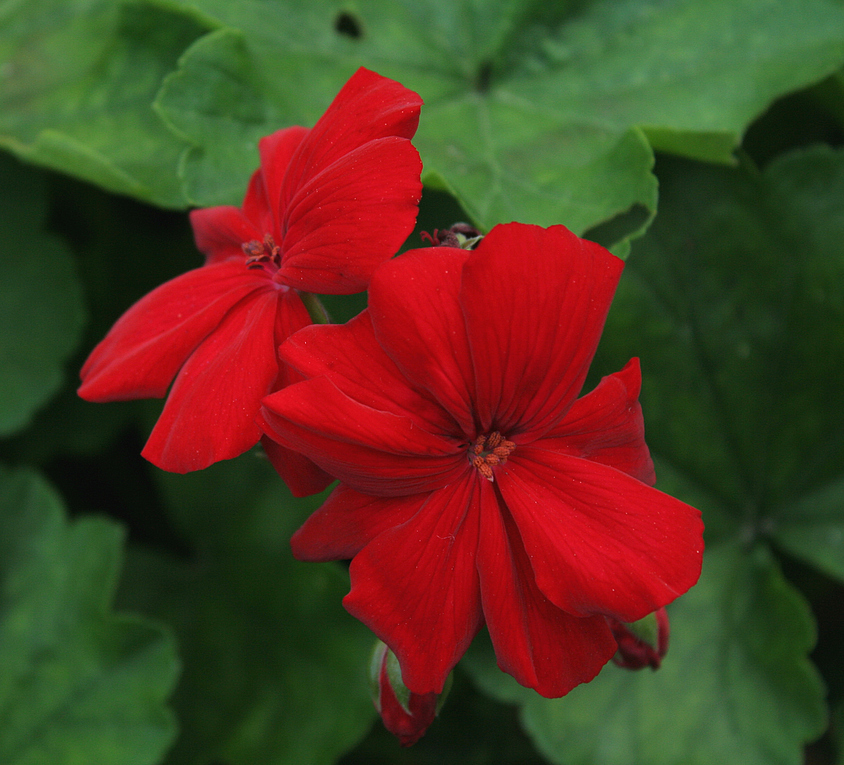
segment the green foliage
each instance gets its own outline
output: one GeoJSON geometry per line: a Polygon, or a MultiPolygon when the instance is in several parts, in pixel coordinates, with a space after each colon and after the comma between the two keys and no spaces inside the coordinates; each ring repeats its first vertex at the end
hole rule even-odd
{"type": "Polygon", "coordinates": [[[739,534],[752,538],[771,535],[788,548],[815,532],[812,545],[803,544],[803,556],[830,571],[830,561],[840,560],[843,507],[840,492],[844,454],[844,411],[837,403],[844,385],[844,261],[840,246],[844,230],[844,153],[820,147],[787,155],[761,172],[665,161],[660,215],[631,258],[610,317],[601,362],[606,369],[631,355],[641,355],[644,379],[642,396],[649,446],[676,477],[709,496],[699,506],[731,516],[739,534]]]}
{"type": "Polygon", "coordinates": [[[635,207],[646,213],[628,220],[617,241],[640,232],[657,205],[651,150],[639,128],[644,128],[652,146],[693,157],[727,162],[747,123],[779,95],[828,75],[844,62],[844,12],[835,4],[822,0],[811,3],[740,1],[662,3],[637,0],[564,4],[551,13],[540,4],[516,0],[481,4],[371,0],[347,12],[360,36],[332,34],[341,6],[328,3],[271,2],[260,5],[202,0],[196,4],[226,28],[192,46],[162,91],[157,105],[168,120],[196,145],[183,168],[187,198],[198,204],[234,203],[255,163],[253,144],[259,136],[291,122],[310,124],[357,65],[366,65],[419,91],[427,103],[417,140],[430,182],[454,193],[480,227],[516,219],[546,225],[561,222],[580,233],[635,207]]]}
{"type": "Polygon", "coordinates": [[[115,523],[96,517],[67,522],[58,495],[34,471],[1,469],[0,480],[0,666],[0,761],[9,765],[112,765],[154,765],[174,737],[174,720],[164,703],[175,682],[178,666],[172,641],[161,629],[134,617],[111,614],[110,606],[121,557],[122,532],[115,523]]]}
{"type": "Polygon", "coordinates": [[[549,762],[570,765],[626,765],[632,761],[660,765],[705,765],[716,762],[740,762],[749,765],[799,765],[802,761],[802,742],[820,734],[826,722],[822,684],[805,654],[814,644],[813,622],[803,599],[783,578],[764,546],[749,550],[733,542],[708,551],[701,582],[669,609],[672,630],[670,651],[659,671],[630,671],[608,664],[597,678],[561,699],[544,700],[495,670],[490,645],[475,647],[468,665],[479,685],[502,700],[520,703],[525,727],[549,762]]]}
{"type": "Polygon", "coordinates": [[[0,6],[0,144],[25,159],[74,175],[110,190],[167,207],[184,206],[176,174],[177,161],[187,144],[168,131],[150,108],[164,75],[173,68],[184,48],[210,28],[196,14],[178,12],[161,3],[138,0],[8,0],[0,6]]]}
{"type": "Polygon", "coordinates": [[[174,700],[183,730],[168,762],[189,765],[202,765],[216,759],[233,765],[266,764],[328,765],[362,738],[376,714],[368,693],[367,664],[374,639],[367,629],[344,613],[340,602],[348,587],[347,574],[335,564],[305,564],[292,559],[287,541],[303,518],[318,505],[317,499],[294,501],[267,463],[250,454],[236,461],[216,465],[195,476],[161,476],[169,509],[179,528],[199,547],[195,562],[186,563],[138,550],[130,559],[124,587],[124,601],[175,626],[184,655],[184,676],[174,700]]]}
{"type": "Polygon", "coordinates": [[[841,576],[843,429],[840,393],[844,386],[844,301],[841,248],[844,152],[819,148],[788,155],[762,173],[666,160],[661,168],[661,213],[630,259],[607,324],[598,365],[610,371],[635,354],[641,357],[647,439],[668,479],[659,486],[703,509],[709,546],[700,583],[671,608],[672,646],[660,672],[628,674],[609,666],[597,680],[558,701],[542,701],[500,676],[490,678],[491,656],[471,663],[480,682],[502,698],[522,703],[525,725],[544,754],[554,762],[610,765],[634,760],[662,765],[735,761],[751,763],[800,763],[802,744],[820,734],[825,724],[822,686],[805,653],[813,647],[813,622],[800,596],[775,568],[766,538],[828,572],[841,576]]]}
{"type": "Polygon", "coordinates": [[[78,345],[85,316],[81,288],[71,254],[63,241],[44,230],[47,202],[42,178],[24,170],[8,156],[0,156],[0,240],[3,246],[0,263],[0,436],[7,436],[24,427],[37,409],[54,395],[62,383],[64,362],[78,345]]]}

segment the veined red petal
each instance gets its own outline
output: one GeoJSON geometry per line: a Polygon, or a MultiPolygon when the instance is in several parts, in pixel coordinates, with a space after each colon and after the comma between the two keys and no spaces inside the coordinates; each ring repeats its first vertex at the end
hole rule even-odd
{"type": "Polygon", "coordinates": [[[412,138],[417,128],[422,100],[417,94],[398,83],[361,67],[346,83],[300,145],[287,167],[279,203],[281,208],[286,208],[291,198],[314,177],[345,155],[368,142],[391,136],[408,139],[412,138]]]}
{"type": "Polygon", "coordinates": [[[282,223],[284,241],[282,266],[276,278],[281,282],[306,291],[324,294],[347,294],[365,290],[376,267],[393,256],[412,230],[415,222],[422,188],[419,178],[422,167],[417,151],[407,139],[390,136],[371,141],[343,155],[318,173],[303,179],[297,190],[287,194],[282,223]]]}
{"type": "Polygon", "coordinates": [[[617,646],[604,616],[576,617],[563,611],[548,600],[536,586],[533,570],[524,550],[519,533],[506,508],[499,503],[493,484],[481,480],[481,527],[477,562],[484,615],[500,668],[511,675],[521,684],[547,697],[563,696],[577,685],[591,680],[614,654],[617,646]]]}
{"type": "Polygon", "coordinates": [[[483,239],[464,267],[461,298],[475,368],[476,390],[476,411],[482,432],[494,427],[519,442],[518,433],[536,438],[558,422],[580,392],[595,350],[624,263],[599,245],[580,239],[561,225],[547,229],[520,224],[498,225],[483,239]]]}
{"type": "Polygon", "coordinates": [[[435,490],[453,481],[471,468],[462,453],[463,445],[425,431],[411,418],[372,408],[352,400],[326,377],[318,377],[285,388],[265,398],[257,421],[266,434],[283,445],[303,453],[329,473],[356,490],[377,496],[399,496],[435,490]]]}
{"type": "Polygon", "coordinates": [[[476,436],[472,404],[474,385],[470,353],[459,298],[461,268],[471,254],[467,251],[445,247],[437,247],[409,251],[382,266],[373,277],[369,293],[369,308],[376,337],[388,355],[414,385],[425,390],[446,409],[459,424],[463,434],[470,438],[476,436]]]}
{"type": "Polygon", "coordinates": [[[335,480],[304,455],[286,448],[264,435],[261,439],[262,446],[269,460],[294,497],[305,497],[322,491],[335,480]]]}
{"type": "Polygon", "coordinates": [[[274,341],[276,314],[286,295],[271,285],[264,290],[255,292],[233,307],[219,325],[193,352],[179,372],[160,416],[141,455],[162,469],[180,473],[201,469],[219,460],[236,457],[256,443],[261,434],[255,420],[262,399],[270,389],[279,372],[274,341]]]}
{"type": "Polygon", "coordinates": [[[351,591],[342,602],[349,612],[364,623],[393,650],[399,660],[404,684],[415,693],[441,692],[448,674],[467,649],[482,624],[478,575],[475,560],[478,542],[479,511],[475,480],[462,480],[428,495],[421,509],[408,521],[383,533],[356,555],[350,566],[351,591]]]}
{"type": "Polygon", "coordinates": [[[422,428],[434,434],[447,435],[459,432],[455,422],[441,406],[412,387],[397,366],[385,352],[375,338],[368,308],[344,325],[312,325],[293,335],[279,350],[281,359],[308,378],[326,375],[349,397],[369,407],[408,417],[420,424],[422,428]]]}
{"type": "Polygon", "coordinates": [[[638,398],[641,386],[641,374],[638,359],[632,359],[620,372],[604,377],[594,390],[574,403],[562,421],[541,439],[532,443],[533,447],[584,458],[616,468],[651,486],[655,484],[654,466],[644,439],[644,423],[638,398]]]}
{"type": "Polygon", "coordinates": [[[308,518],[291,539],[291,548],[296,559],[311,561],[326,561],[352,558],[378,535],[404,523],[412,518],[424,504],[427,495],[421,494],[404,497],[375,497],[357,492],[342,483],[334,489],[322,506],[308,518]]]}
{"type": "Polygon", "coordinates": [[[236,207],[227,206],[191,210],[189,215],[197,248],[206,256],[206,265],[216,264],[229,259],[237,259],[244,270],[245,268],[245,255],[241,244],[254,240],[262,240],[264,235],[248,217],[236,207]]]}
{"type": "Polygon", "coordinates": [[[693,586],[699,577],[703,551],[702,524],[698,510],[604,464],[524,446],[516,448],[506,463],[496,468],[496,482],[515,521],[534,570],[537,586],[551,602],[574,616],[609,615],[623,622],[634,622],[670,602],[693,586]]]}
{"type": "Polygon", "coordinates": [[[260,238],[268,232],[277,239],[277,244],[281,244],[283,233],[281,223],[283,211],[281,197],[285,177],[299,147],[310,132],[306,127],[292,126],[277,131],[259,140],[260,166],[248,188],[243,205],[244,212],[250,219],[261,223],[264,230],[260,238]]]}
{"type": "Polygon", "coordinates": [[[186,359],[207,336],[213,332],[233,306],[254,291],[267,288],[269,283],[265,276],[245,268],[242,262],[227,261],[190,271],[163,284],[137,302],[119,319],[106,336],[94,349],[83,366],[80,374],[82,381],[78,394],[86,400],[102,402],[164,396],[172,380],[186,359]]]}

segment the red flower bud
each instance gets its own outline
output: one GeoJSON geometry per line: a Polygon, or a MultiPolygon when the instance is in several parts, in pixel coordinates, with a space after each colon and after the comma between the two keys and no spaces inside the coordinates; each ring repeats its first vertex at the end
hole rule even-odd
{"type": "Polygon", "coordinates": [[[373,700],[386,728],[398,738],[403,747],[411,746],[423,736],[436,716],[447,693],[450,683],[450,677],[442,694],[433,693],[419,694],[412,692],[403,684],[400,665],[394,653],[382,642],[378,640],[373,652],[370,667],[370,677],[373,700]]]}
{"type": "Polygon", "coordinates": [[[613,659],[614,664],[627,669],[640,669],[648,665],[655,670],[660,667],[662,659],[667,652],[670,628],[669,621],[664,608],[660,609],[638,621],[626,624],[607,617],[607,621],[618,644],[618,650],[613,659]]]}

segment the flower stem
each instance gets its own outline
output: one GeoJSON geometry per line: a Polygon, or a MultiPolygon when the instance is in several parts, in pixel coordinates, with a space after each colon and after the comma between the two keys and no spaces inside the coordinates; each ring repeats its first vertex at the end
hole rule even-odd
{"type": "Polygon", "coordinates": [[[299,295],[307,310],[314,324],[327,324],[331,323],[330,317],[324,305],[322,304],[317,295],[307,292],[299,292],[299,295]]]}

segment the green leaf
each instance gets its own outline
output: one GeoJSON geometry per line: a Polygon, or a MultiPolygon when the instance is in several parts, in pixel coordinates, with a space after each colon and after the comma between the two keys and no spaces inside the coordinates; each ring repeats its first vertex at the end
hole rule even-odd
{"type": "Polygon", "coordinates": [[[641,355],[644,379],[642,397],[649,446],[664,464],[708,496],[701,503],[705,522],[713,512],[728,514],[746,538],[772,534],[777,543],[830,573],[841,575],[841,538],[844,510],[840,486],[844,476],[844,409],[838,404],[844,385],[844,263],[840,242],[844,239],[844,152],[820,148],[794,153],[773,164],[763,173],[666,161],[661,167],[661,213],[630,259],[607,325],[599,366],[608,372],[633,355],[641,355]]]}
{"type": "Polygon", "coordinates": [[[771,521],[773,539],[784,550],[840,580],[844,580],[844,477],[799,500],[792,505],[783,507],[776,518],[771,521]]]}
{"type": "Polygon", "coordinates": [[[490,647],[473,650],[467,665],[478,683],[497,698],[522,705],[522,722],[542,753],[552,762],[568,765],[627,765],[632,761],[657,765],[706,765],[717,762],[740,762],[747,765],[798,765],[803,762],[802,743],[820,734],[826,723],[822,683],[806,655],[814,643],[814,625],[804,600],[782,576],[766,547],[759,545],[750,551],[737,544],[725,544],[709,550],[699,584],[669,608],[672,644],[660,670],[630,672],[609,664],[593,682],[578,687],[562,699],[545,700],[495,669],[490,647]]]}
{"type": "Polygon", "coordinates": [[[778,96],[823,78],[844,63],[844,10],[832,0],[753,0],[597,0],[552,5],[520,0],[479,3],[468,0],[368,0],[354,5],[277,0],[260,4],[194,0],[193,4],[227,28],[193,45],[161,92],[157,106],[173,126],[196,144],[183,166],[186,195],[197,204],[240,203],[247,178],[256,166],[255,140],[287,124],[312,124],[358,65],[368,66],[418,91],[426,101],[416,141],[425,163],[425,179],[453,193],[482,228],[514,219],[546,225],[563,223],[579,233],[636,209],[644,214],[623,218],[615,243],[641,232],[656,208],[651,146],[694,157],[727,162],[747,124],[778,96]],[[338,21],[342,10],[360,35],[344,34],[338,21]]]}
{"type": "Polygon", "coordinates": [[[0,10],[0,144],[22,158],[78,177],[112,191],[164,206],[184,206],[176,173],[178,160],[187,145],[168,131],[153,111],[151,104],[165,74],[173,69],[182,50],[210,28],[195,12],[177,11],[173,4],[126,0],[28,0],[24,2],[6,2],[0,10]]]}
{"type": "Polygon", "coordinates": [[[13,472],[3,469],[0,475],[0,666],[0,761],[9,765],[82,765],[155,765],[175,735],[172,716],[164,703],[176,679],[177,663],[173,642],[165,633],[138,618],[110,613],[110,603],[121,559],[122,529],[105,519],[89,518],[67,522],[58,496],[37,474],[24,470],[13,472]]]}
{"type": "Polygon", "coordinates": [[[185,654],[185,674],[174,699],[183,732],[168,761],[182,765],[203,765],[216,760],[234,765],[274,764],[329,765],[364,737],[376,713],[369,695],[366,672],[374,636],[342,609],[341,599],[348,590],[348,575],[339,565],[302,563],[292,559],[288,537],[320,499],[294,501],[266,462],[248,454],[237,460],[212,466],[200,475],[160,475],[173,514],[182,532],[195,542],[198,552],[196,563],[183,563],[156,554],[139,552],[131,557],[122,601],[157,615],[175,627],[185,654]]]}
{"type": "Polygon", "coordinates": [[[45,231],[46,195],[42,177],[26,171],[8,156],[0,155],[0,239],[3,243],[4,254],[0,261],[0,364],[0,436],[7,436],[25,427],[35,412],[55,394],[62,383],[64,363],[77,346],[85,318],[85,309],[73,259],[66,245],[57,237],[45,231]]]}

